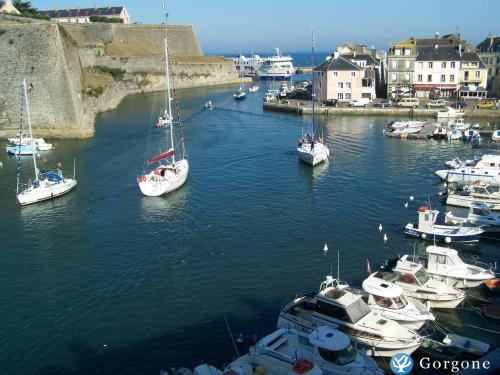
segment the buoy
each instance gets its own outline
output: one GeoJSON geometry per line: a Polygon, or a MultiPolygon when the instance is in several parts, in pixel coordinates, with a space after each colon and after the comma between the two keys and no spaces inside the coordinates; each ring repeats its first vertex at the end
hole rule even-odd
{"type": "Polygon", "coordinates": [[[415,200],[414,199],[414,196],[410,196],[409,199],[411,201],[415,200]]]}
{"type": "Polygon", "coordinates": [[[444,242],[448,244],[451,243],[451,238],[447,236],[447,237],[444,238],[444,242]]]}
{"type": "Polygon", "coordinates": [[[383,229],[382,224],[379,224],[378,230],[379,230],[380,233],[383,229]]]}
{"type": "Polygon", "coordinates": [[[447,182],[444,182],[444,187],[447,187],[447,182]]]}
{"type": "Polygon", "coordinates": [[[107,347],[107,344],[103,344],[103,347],[107,347]]]}
{"type": "Polygon", "coordinates": [[[0,160],[0,168],[3,168],[3,164],[0,160]]]}
{"type": "Polygon", "coordinates": [[[325,244],[323,250],[324,251],[324,255],[326,255],[328,251],[328,247],[326,243],[325,244]]]}
{"type": "Polygon", "coordinates": [[[404,207],[407,208],[408,208],[408,202],[405,202],[404,207]]]}
{"type": "Polygon", "coordinates": [[[387,242],[388,238],[387,234],[384,234],[383,240],[385,241],[383,242],[387,242]]]}
{"type": "Polygon", "coordinates": [[[423,232],[421,236],[423,240],[424,239],[426,238],[426,234],[424,233],[423,232]]]}

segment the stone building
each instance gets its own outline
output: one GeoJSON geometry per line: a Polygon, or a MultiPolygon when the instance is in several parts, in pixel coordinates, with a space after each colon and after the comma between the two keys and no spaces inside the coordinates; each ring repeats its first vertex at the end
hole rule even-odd
{"type": "Polygon", "coordinates": [[[496,97],[500,97],[500,37],[496,37],[490,33],[485,40],[478,44],[476,48],[480,57],[485,65],[488,71],[487,89],[492,95],[496,97]]]}
{"type": "Polygon", "coordinates": [[[124,24],[130,24],[130,17],[126,8],[121,6],[117,7],[107,6],[108,7],[81,8],[71,9],[67,8],[63,10],[58,9],[39,12],[42,14],[49,17],[52,21],[74,23],[90,23],[90,16],[99,16],[111,18],[118,18],[122,19],[124,24]]]}

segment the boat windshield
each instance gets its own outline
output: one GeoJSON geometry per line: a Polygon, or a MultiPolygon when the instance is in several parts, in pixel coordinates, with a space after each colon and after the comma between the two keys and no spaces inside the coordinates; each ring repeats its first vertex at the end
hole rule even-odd
{"type": "Polygon", "coordinates": [[[351,343],[348,347],[341,350],[337,351],[328,350],[323,348],[318,348],[318,352],[323,359],[331,363],[339,365],[345,365],[355,361],[356,357],[356,351],[351,343]]]}
{"type": "Polygon", "coordinates": [[[392,299],[392,304],[390,307],[390,308],[395,309],[401,309],[405,307],[408,303],[404,296],[402,295],[392,299]]]}
{"type": "Polygon", "coordinates": [[[422,268],[421,269],[417,271],[414,275],[415,277],[421,285],[425,285],[430,278],[429,274],[422,268]]]}
{"type": "Polygon", "coordinates": [[[376,304],[384,308],[392,309],[397,310],[404,308],[407,304],[407,302],[403,295],[395,298],[389,298],[377,296],[374,296],[374,300],[376,304]]]}

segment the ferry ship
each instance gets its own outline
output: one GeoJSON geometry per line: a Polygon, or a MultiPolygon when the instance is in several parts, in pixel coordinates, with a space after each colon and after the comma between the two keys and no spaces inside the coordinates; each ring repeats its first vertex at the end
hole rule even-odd
{"type": "Polygon", "coordinates": [[[291,77],[294,71],[294,68],[292,63],[293,59],[290,55],[283,56],[279,48],[275,48],[275,55],[270,57],[262,58],[258,55],[252,55],[252,57],[246,57],[240,54],[238,57],[233,59],[237,70],[240,75],[254,77],[258,77],[262,79],[287,79],[291,77]]]}

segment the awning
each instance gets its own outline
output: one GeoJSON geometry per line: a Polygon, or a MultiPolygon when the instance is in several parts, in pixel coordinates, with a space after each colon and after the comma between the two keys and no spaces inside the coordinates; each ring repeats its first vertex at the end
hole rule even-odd
{"type": "Polygon", "coordinates": [[[162,153],[147,161],[148,164],[151,164],[155,162],[171,156],[175,154],[175,150],[176,149],[172,148],[167,151],[162,153]]]}

